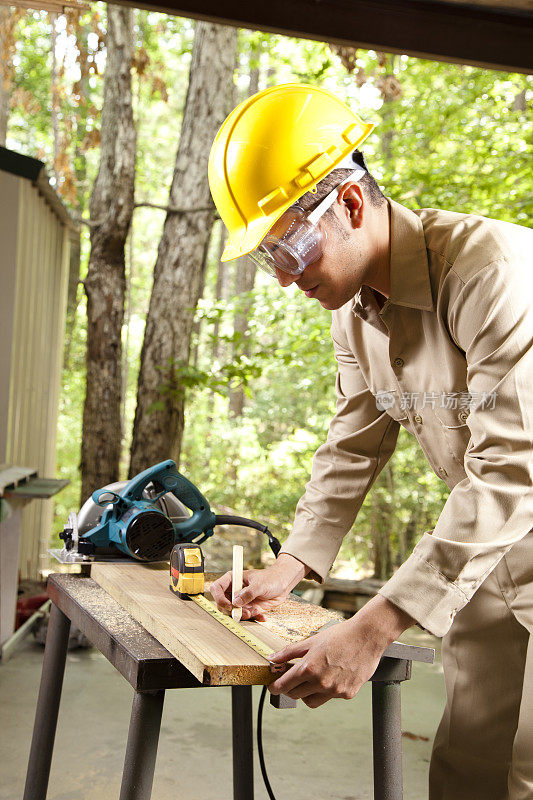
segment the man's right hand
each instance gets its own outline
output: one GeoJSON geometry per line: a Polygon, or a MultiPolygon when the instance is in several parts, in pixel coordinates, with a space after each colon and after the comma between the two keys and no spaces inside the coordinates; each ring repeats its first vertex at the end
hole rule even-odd
{"type": "MultiPolygon", "coordinates": [[[[255,619],[261,621],[265,620],[263,612],[270,610],[284,602],[293,588],[310,571],[307,566],[289,554],[281,553],[272,566],[265,569],[255,569],[243,571],[243,588],[235,598],[235,606],[242,607],[242,619],[255,619]]],[[[223,575],[212,584],[209,590],[220,611],[230,615],[233,607],[231,600],[232,592],[232,570],[223,575]]]]}

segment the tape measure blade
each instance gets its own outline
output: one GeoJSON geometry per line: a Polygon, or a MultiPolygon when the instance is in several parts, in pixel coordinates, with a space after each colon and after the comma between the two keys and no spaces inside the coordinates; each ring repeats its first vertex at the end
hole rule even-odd
{"type": "Polygon", "coordinates": [[[272,648],[267,645],[230,617],[220,612],[216,606],[212,603],[203,595],[195,595],[190,598],[211,616],[266,660],[268,661],[269,656],[274,652],[272,648]]]}

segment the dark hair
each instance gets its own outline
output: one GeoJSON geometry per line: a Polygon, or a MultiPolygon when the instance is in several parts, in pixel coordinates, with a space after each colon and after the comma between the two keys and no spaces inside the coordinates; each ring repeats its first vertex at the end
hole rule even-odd
{"type": "MultiPolygon", "coordinates": [[[[340,185],[354,171],[348,168],[335,169],[319,182],[316,187],[317,191],[315,193],[307,192],[304,196],[299,199],[298,203],[307,211],[312,211],[324,197],[336,187],[340,185]]],[[[360,150],[355,150],[352,155],[354,163],[354,167],[359,166],[363,167],[368,171],[360,181],[364,191],[371,204],[377,208],[387,201],[374,177],[370,173],[363,154],[360,150]]],[[[325,214],[331,214],[333,209],[329,209],[325,214]]]]}

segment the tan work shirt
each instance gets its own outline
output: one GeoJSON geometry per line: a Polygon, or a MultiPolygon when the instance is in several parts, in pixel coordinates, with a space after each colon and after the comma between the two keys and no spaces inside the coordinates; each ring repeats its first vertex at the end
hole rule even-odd
{"type": "Polygon", "coordinates": [[[380,310],[374,291],[364,285],[356,297],[332,314],[332,335],[338,367],[336,384],[337,408],[326,441],[314,455],[311,478],[297,507],[293,529],[282,549],[308,565],[318,580],[324,579],[371,485],[395,449],[400,424],[416,437],[434,471],[452,489],[433,531],[425,532],[413,553],[379,592],[439,637],[448,631],[456,612],[463,607],[510,547],[533,528],[533,230],[477,216],[430,209],[412,211],[391,200],[391,284],[390,297],[380,310]]]}

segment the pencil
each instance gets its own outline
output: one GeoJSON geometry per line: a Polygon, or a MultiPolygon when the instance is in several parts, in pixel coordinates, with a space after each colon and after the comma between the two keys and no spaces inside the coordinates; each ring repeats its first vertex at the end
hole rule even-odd
{"type": "MultiPolygon", "coordinates": [[[[243,587],[243,546],[239,545],[233,545],[233,563],[232,586],[232,604],[235,597],[243,587]]],[[[242,617],[242,608],[233,608],[231,613],[232,617],[235,621],[240,621],[242,617]]]]}

